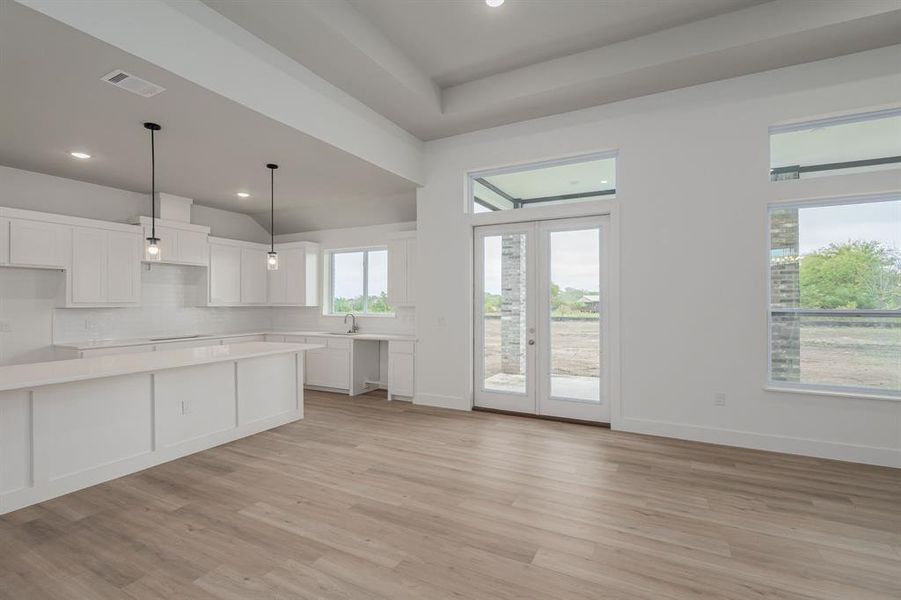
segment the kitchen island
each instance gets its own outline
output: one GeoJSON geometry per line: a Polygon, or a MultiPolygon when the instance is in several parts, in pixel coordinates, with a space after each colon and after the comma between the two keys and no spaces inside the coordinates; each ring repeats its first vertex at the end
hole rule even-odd
{"type": "Polygon", "coordinates": [[[304,352],[322,347],[315,344],[248,342],[17,365],[0,367],[0,514],[23,507],[303,418],[304,352]]]}

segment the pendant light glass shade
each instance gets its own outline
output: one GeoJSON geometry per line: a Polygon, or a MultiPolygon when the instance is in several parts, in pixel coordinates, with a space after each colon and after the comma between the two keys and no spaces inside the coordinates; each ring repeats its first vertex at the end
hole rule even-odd
{"type": "Polygon", "coordinates": [[[160,251],[159,238],[156,237],[155,228],[156,217],[155,212],[156,193],[155,188],[155,154],[154,133],[160,130],[161,126],[155,123],[147,122],[143,126],[150,131],[151,137],[151,235],[146,238],[145,255],[144,257],[145,261],[160,261],[162,257],[160,251]]]}
{"type": "Polygon", "coordinates": [[[278,165],[271,163],[266,165],[269,170],[270,168],[271,190],[270,232],[271,243],[270,250],[267,254],[267,269],[271,271],[278,270],[279,266],[278,254],[274,249],[274,172],[278,167],[278,165]]]}

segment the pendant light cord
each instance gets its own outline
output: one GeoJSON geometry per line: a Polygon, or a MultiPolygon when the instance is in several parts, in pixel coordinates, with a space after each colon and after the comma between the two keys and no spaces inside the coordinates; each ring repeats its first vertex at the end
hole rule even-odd
{"type": "Polygon", "coordinates": [[[271,197],[270,220],[270,224],[271,246],[270,252],[274,254],[274,169],[270,168],[271,180],[271,197]]]}
{"type": "Polygon", "coordinates": [[[151,136],[151,163],[152,167],[151,188],[152,226],[152,231],[151,236],[154,240],[156,239],[155,230],[155,152],[154,133],[154,129],[150,128],[151,136]]]}

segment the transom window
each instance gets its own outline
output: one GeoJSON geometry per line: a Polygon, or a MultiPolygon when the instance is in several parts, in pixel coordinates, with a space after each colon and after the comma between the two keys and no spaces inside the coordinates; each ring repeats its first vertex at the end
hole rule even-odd
{"type": "Polygon", "coordinates": [[[328,270],[328,295],[326,305],[327,314],[342,315],[349,313],[360,315],[393,315],[393,310],[387,302],[387,285],[388,251],[382,247],[349,250],[332,251],[327,254],[328,270]]]}
{"type": "Polygon", "coordinates": [[[887,169],[901,168],[901,109],[896,109],[807,122],[793,125],[772,127],[770,131],[770,177],[772,181],[799,179],[837,174],[845,174],[887,169]]]}
{"type": "Polygon", "coordinates": [[[614,197],[616,192],[616,156],[609,154],[580,157],[473,173],[469,173],[469,187],[472,212],[477,213],[527,208],[608,198],[614,197]]]}
{"type": "Polygon", "coordinates": [[[901,397],[901,199],[901,195],[881,198],[772,205],[769,212],[770,252],[769,273],[770,303],[769,330],[770,352],[769,378],[772,385],[823,390],[852,391],[901,397]]]}

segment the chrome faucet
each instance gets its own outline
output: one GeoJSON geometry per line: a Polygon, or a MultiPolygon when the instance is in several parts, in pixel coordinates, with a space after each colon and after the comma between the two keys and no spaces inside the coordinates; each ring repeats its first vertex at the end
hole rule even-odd
{"type": "Polygon", "coordinates": [[[356,333],[358,330],[355,319],[355,315],[351,313],[347,313],[344,318],[344,324],[347,325],[347,317],[351,317],[351,326],[346,333],[356,333]]]}

